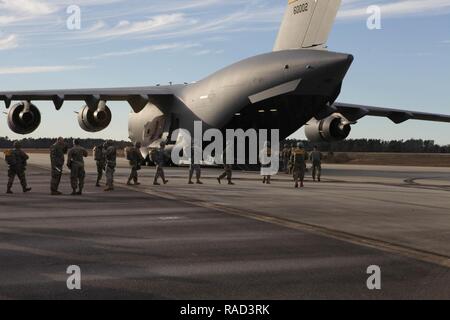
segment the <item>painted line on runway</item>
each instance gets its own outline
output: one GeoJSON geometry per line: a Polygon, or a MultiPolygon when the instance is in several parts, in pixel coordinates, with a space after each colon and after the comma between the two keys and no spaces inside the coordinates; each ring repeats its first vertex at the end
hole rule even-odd
{"type": "MultiPolygon", "coordinates": [[[[145,188],[138,189],[132,186],[128,186],[124,183],[116,183],[117,186],[130,190],[151,195],[155,197],[170,200],[183,202],[195,206],[215,210],[229,214],[285,227],[296,230],[312,233],[347,242],[354,244],[376,249],[391,253],[397,254],[418,260],[450,268],[450,257],[440,254],[397,244],[381,240],[366,237],[311,224],[304,223],[276,217],[248,210],[244,210],[207,202],[202,200],[184,197],[179,195],[175,196],[170,192],[159,189],[157,192],[151,189],[145,188]]],[[[49,171],[48,167],[34,166],[49,171]]],[[[408,185],[402,185],[400,186],[408,187],[408,185]]]]}
{"type": "Polygon", "coordinates": [[[414,259],[450,268],[450,257],[437,253],[401,245],[386,241],[371,238],[353,234],[316,225],[281,218],[248,210],[245,210],[212,203],[197,199],[193,200],[189,198],[177,195],[176,196],[169,192],[160,189],[157,191],[150,189],[138,189],[132,186],[128,186],[124,184],[120,184],[121,187],[138,192],[145,193],[150,195],[168,200],[179,201],[195,206],[215,210],[229,214],[276,225],[288,228],[324,236],[330,238],[387,252],[400,255],[414,259]]]}

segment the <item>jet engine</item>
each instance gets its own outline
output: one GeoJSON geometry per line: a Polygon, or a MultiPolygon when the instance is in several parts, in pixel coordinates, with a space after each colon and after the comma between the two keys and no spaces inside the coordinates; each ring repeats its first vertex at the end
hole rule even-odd
{"type": "Polygon", "coordinates": [[[351,124],[353,124],[340,114],[334,114],[322,120],[317,120],[314,118],[309,122],[307,124],[305,128],[305,134],[309,141],[314,142],[333,142],[345,140],[350,134],[351,130],[351,124]]]}
{"type": "Polygon", "coordinates": [[[88,106],[84,106],[78,114],[78,120],[80,127],[84,130],[88,132],[98,132],[103,130],[108,127],[112,119],[112,115],[111,111],[108,107],[105,102],[101,101],[98,106],[96,110],[91,108],[88,106]]]}
{"type": "Polygon", "coordinates": [[[29,134],[35,131],[39,126],[41,122],[41,116],[40,112],[36,106],[27,101],[22,102],[12,106],[8,113],[8,125],[10,129],[14,132],[18,134],[24,135],[29,134]]]}

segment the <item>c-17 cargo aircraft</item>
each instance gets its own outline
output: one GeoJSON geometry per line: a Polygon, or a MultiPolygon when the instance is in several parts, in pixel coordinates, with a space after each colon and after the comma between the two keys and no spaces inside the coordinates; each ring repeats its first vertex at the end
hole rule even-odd
{"type": "Polygon", "coordinates": [[[179,85],[148,87],[35,91],[13,92],[0,92],[0,99],[4,101],[8,110],[8,125],[13,132],[26,135],[37,129],[41,121],[41,115],[33,101],[52,101],[58,111],[65,101],[82,101],[86,104],[77,115],[81,128],[89,132],[99,132],[111,123],[112,115],[107,105],[107,101],[126,101],[132,108],[129,119],[129,137],[134,142],[141,142],[144,147],[150,147],[168,138],[174,130],[181,128],[193,132],[194,121],[201,121],[204,128],[233,129],[279,129],[281,139],[286,138],[305,125],[307,138],[313,141],[337,141],[346,139],[350,133],[352,125],[365,116],[386,117],[398,124],[411,119],[445,122],[450,122],[450,116],[335,102],[339,96],[344,78],[354,59],[352,55],[327,51],[326,44],[342,0],[290,0],[272,52],[252,57],[225,68],[196,83],[179,85]],[[11,107],[12,100],[19,102],[11,107]]]}

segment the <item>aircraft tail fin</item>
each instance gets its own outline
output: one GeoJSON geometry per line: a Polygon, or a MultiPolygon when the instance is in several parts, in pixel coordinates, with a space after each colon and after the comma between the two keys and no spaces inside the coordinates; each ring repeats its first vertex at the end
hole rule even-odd
{"type": "Polygon", "coordinates": [[[277,39],[275,44],[274,51],[278,51],[294,49],[324,49],[338,12],[342,0],[288,0],[288,7],[285,13],[277,39]]]}

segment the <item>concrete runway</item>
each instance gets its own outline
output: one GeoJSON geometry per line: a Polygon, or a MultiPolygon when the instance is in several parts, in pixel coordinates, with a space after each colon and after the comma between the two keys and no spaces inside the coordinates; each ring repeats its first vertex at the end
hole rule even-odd
{"type": "MultiPolygon", "coordinates": [[[[205,186],[190,186],[186,184],[186,168],[168,169],[169,185],[160,187],[149,186],[155,169],[146,167],[141,173],[143,186],[137,188],[124,186],[128,169],[124,160],[119,161],[116,192],[107,194],[93,186],[94,166],[90,159],[87,164],[88,174],[86,195],[80,198],[71,196],[49,197],[48,155],[33,155],[27,172],[33,193],[22,195],[17,183],[14,195],[0,194],[0,299],[76,299],[80,298],[149,299],[401,299],[450,298],[450,168],[434,168],[359,167],[331,165],[324,167],[325,181],[319,185],[308,181],[304,190],[294,190],[288,175],[277,176],[271,186],[263,185],[256,173],[236,172],[236,186],[218,185],[214,178],[220,171],[213,169],[204,170],[205,186]],[[77,264],[82,269],[82,291],[69,291],[66,286],[66,267],[77,264]],[[366,268],[371,265],[380,265],[382,273],[382,291],[369,291],[366,286],[366,268]]],[[[0,161],[0,186],[5,185],[6,177],[4,161],[0,161]]],[[[62,191],[70,193],[67,173],[62,182],[62,191]]]]}

